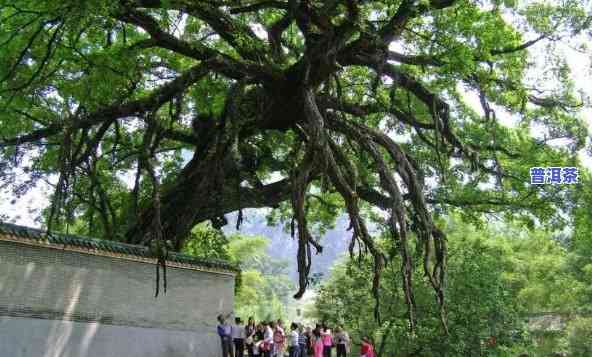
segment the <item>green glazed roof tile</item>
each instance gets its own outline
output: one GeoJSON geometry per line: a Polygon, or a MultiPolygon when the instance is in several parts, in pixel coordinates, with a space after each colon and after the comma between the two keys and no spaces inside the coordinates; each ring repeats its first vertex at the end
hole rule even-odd
{"type": "MultiPolygon", "coordinates": [[[[150,255],[147,247],[112,241],[52,232],[48,234],[47,232],[43,230],[6,223],[0,221],[0,234],[5,234],[25,238],[37,240],[45,240],[55,244],[62,244],[114,253],[133,255],[141,257],[149,257],[150,255]]],[[[203,259],[178,253],[170,253],[167,260],[171,261],[201,267],[215,268],[233,272],[239,272],[237,267],[225,261],[211,259],[203,259]]]]}

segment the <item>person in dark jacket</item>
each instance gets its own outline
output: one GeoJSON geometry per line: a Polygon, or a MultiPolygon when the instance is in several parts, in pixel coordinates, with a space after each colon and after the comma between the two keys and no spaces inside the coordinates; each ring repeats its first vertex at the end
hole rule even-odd
{"type": "Polygon", "coordinates": [[[257,332],[257,327],[256,325],[253,317],[249,317],[247,325],[245,327],[245,344],[248,356],[253,357],[254,355],[254,348],[255,336],[257,332]]]}

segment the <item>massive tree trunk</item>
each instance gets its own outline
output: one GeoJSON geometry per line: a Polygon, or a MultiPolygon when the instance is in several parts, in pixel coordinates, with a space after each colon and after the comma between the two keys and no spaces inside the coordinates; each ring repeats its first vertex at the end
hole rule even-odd
{"type": "MultiPolygon", "coordinates": [[[[176,250],[181,249],[191,229],[198,223],[209,220],[219,222],[223,220],[224,215],[233,212],[246,208],[276,207],[279,203],[288,199],[291,191],[289,180],[282,180],[258,187],[250,187],[250,185],[239,185],[240,176],[235,173],[230,174],[228,169],[222,172],[225,181],[221,182],[215,177],[216,165],[211,162],[206,164],[198,161],[194,158],[181,173],[175,183],[162,194],[161,217],[164,237],[173,241],[176,250]]],[[[150,205],[141,211],[135,224],[126,234],[126,241],[133,244],[144,244],[150,233],[154,212],[154,208],[150,205]]]]}

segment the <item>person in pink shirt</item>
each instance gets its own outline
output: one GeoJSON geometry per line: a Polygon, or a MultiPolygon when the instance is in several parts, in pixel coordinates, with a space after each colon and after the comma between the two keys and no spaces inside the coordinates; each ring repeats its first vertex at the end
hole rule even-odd
{"type": "Polygon", "coordinates": [[[314,355],[314,357],[323,357],[323,353],[324,347],[323,341],[321,333],[321,328],[318,324],[314,330],[313,329],[312,340],[312,344],[314,355]]]}
{"type": "Polygon", "coordinates": [[[332,353],[333,341],[331,330],[325,325],[323,325],[323,329],[321,335],[322,335],[323,347],[323,356],[326,357],[331,357],[332,353]]]}

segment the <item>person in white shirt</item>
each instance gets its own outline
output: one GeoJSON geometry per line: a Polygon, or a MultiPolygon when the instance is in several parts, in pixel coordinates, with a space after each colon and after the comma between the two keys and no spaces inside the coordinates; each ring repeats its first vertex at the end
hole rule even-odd
{"type": "Polygon", "coordinates": [[[273,330],[271,326],[270,325],[274,323],[272,322],[271,324],[266,322],[264,325],[264,336],[263,343],[267,346],[268,346],[264,352],[263,350],[263,357],[271,357],[271,356],[273,349],[273,330]]]}
{"type": "Polygon", "coordinates": [[[235,323],[231,327],[231,333],[234,344],[234,353],[235,353],[234,357],[244,357],[244,349],[245,329],[240,318],[241,317],[235,317],[235,323]]]}
{"type": "Polygon", "coordinates": [[[299,339],[298,326],[297,324],[293,322],[290,327],[291,331],[289,335],[288,341],[288,345],[289,357],[298,357],[300,353],[299,352],[299,339]]]}

